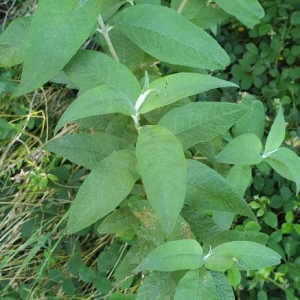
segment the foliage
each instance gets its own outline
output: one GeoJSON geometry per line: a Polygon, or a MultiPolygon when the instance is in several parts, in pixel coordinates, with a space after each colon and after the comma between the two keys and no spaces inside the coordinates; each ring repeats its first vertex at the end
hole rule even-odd
{"type": "MultiPolygon", "coordinates": [[[[74,257],[69,261],[69,272],[78,273],[79,280],[98,289],[97,299],[105,294],[111,299],[153,299],[153,291],[157,299],[234,299],[231,286],[246,285],[246,275],[254,277],[249,290],[259,285],[262,278],[270,280],[282,289],[283,275],[290,269],[297,273],[297,262],[290,259],[296,252],[295,240],[282,238],[282,234],[289,234],[293,237],[299,233],[298,224],[293,223],[293,210],[300,187],[300,160],[286,137],[286,125],[282,107],[290,103],[279,104],[276,116],[265,137],[265,112],[261,101],[250,95],[243,95],[241,103],[237,103],[238,86],[213,76],[229,79],[247,89],[254,85],[253,93],[258,94],[263,84],[271,76],[280,81],[278,58],[266,65],[256,61],[258,50],[254,43],[246,44],[247,51],[229,70],[222,71],[231,61],[236,62],[235,53],[228,55],[203,28],[218,33],[220,23],[226,20],[227,26],[217,37],[222,45],[227,28],[236,28],[231,16],[239,9],[239,21],[254,29],[248,32],[252,38],[263,37],[267,32],[254,26],[264,14],[260,4],[255,0],[248,2],[234,1],[234,5],[218,0],[217,5],[198,1],[183,2],[172,1],[170,8],[157,2],[139,1],[132,3],[113,1],[59,1],[49,5],[47,1],[41,0],[30,22],[25,56],[20,58],[22,43],[15,46],[14,26],[19,20],[13,21],[0,39],[6,52],[0,53],[0,62],[8,66],[24,62],[20,86],[12,88],[14,98],[30,92],[51,80],[79,91],[78,96],[67,108],[57,123],[55,133],[62,129],[58,136],[46,145],[47,149],[91,170],[80,186],[69,212],[64,215],[54,230],[62,230],[69,234],[85,235],[97,229],[101,242],[111,238],[105,234],[114,234],[126,244],[113,246],[100,254],[97,260],[98,273],[83,264],[75,241],[69,242],[74,236],[60,238],[50,250],[45,246],[50,237],[46,234],[38,236],[37,246],[32,248],[30,259],[44,246],[46,261],[38,267],[38,275],[49,271],[53,283],[62,282],[62,294],[72,295],[76,288],[74,282],[55,267],[55,252],[66,244],[66,252],[74,257]],[[283,198],[287,201],[285,221],[280,230],[271,235],[268,243],[261,232],[257,218],[273,229],[278,227],[277,215],[266,204],[279,210],[283,205],[283,198]],[[274,193],[274,182],[279,185],[281,196],[273,195],[274,200],[259,196],[248,205],[246,200],[252,199],[253,191],[265,192],[267,196],[274,193]],[[92,50],[78,50],[87,39],[107,54],[92,50]],[[62,136],[68,129],[69,123],[79,123],[81,132],[62,136]],[[205,26],[197,21],[203,9],[212,12],[205,26]],[[125,254],[127,243],[131,245],[121,263],[115,253],[125,254]],[[268,192],[261,180],[271,181],[272,189],[268,192]],[[285,260],[282,270],[274,271],[281,258],[285,260]],[[129,293],[114,293],[114,290],[129,289],[129,293]],[[141,270],[145,279],[139,284],[141,270]],[[63,229],[66,217],[69,216],[67,226],[63,229]],[[128,49],[142,53],[134,55],[128,49]],[[195,15],[190,14],[193,9],[199,12],[195,15]],[[58,44],[54,44],[54,39],[60,38],[58,44]],[[284,249],[277,243],[283,241],[284,249]],[[287,184],[283,178],[293,182],[287,184]]],[[[59,173],[38,175],[31,178],[31,189],[43,190],[49,182],[60,182],[59,173]]],[[[281,92],[270,97],[279,95],[296,103],[297,84],[288,81],[281,92]]],[[[287,68],[287,77],[297,81],[297,68],[287,68]]],[[[289,288],[284,294],[289,299],[296,299],[296,290],[289,288]]],[[[9,122],[4,124],[5,139],[11,134],[9,122]]],[[[291,18],[291,32],[298,23],[295,13],[291,18]]],[[[269,97],[270,89],[261,89],[262,97],[269,97]]],[[[86,169],[79,169],[77,178],[86,174],[86,169]]],[[[258,299],[264,299],[265,293],[262,289],[258,294],[258,299]]],[[[268,10],[262,22],[274,14],[268,10]]],[[[28,299],[29,295],[19,292],[22,299],[28,299]]],[[[4,291],[9,291],[10,286],[3,284],[4,291]]],[[[22,128],[22,133],[28,126],[28,120],[22,128]]],[[[297,116],[294,108],[290,113],[297,116]]],[[[88,259],[95,263],[91,254],[88,259]]]]}

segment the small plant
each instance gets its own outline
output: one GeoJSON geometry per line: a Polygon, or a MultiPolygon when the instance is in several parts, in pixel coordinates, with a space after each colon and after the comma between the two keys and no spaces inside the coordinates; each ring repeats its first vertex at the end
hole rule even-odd
{"type": "Polygon", "coordinates": [[[278,113],[263,147],[262,142],[265,125],[265,114],[263,104],[250,95],[245,95],[240,103],[197,101],[196,95],[217,88],[238,89],[236,84],[212,76],[212,70],[226,69],[231,59],[214,39],[201,28],[209,28],[213,31],[216,25],[233,15],[251,29],[263,17],[264,11],[256,0],[246,2],[241,0],[192,1],[173,1],[163,6],[158,1],[40,0],[34,16],[14,20],[1,37],[0,65],[7,67],[23,63],[22,77],[14,97],[29,93],[51,80],[79,90],[78,96],[62,115],[56,127],[56,133],[70,123],[78,123],[83,129],[81,133],[56,137],[45,148],[91,171],[81,186],[71,207],[66,232],[71,235],[97,223],[99,234],[115,234],[128,239],[132,246],[117,270],[119,282],[123,282],[131,274],[143,272],[143,283],[138,290],[138,299],[235,299],[224,271],[233,276],[240,270],[250,271],[280,264],[280,254],[265,246],[268,236],[255,231],[229,230],[237,215],[241,215],[256,222],[256,217],[243,196],[252,179],[251,167],[265,162],[282,176],[295,182],[295,194],[300,190],[300,159],[291,149],[281,147],[285,137],[285,122],[282,107],[278,104],[278,113]],[[84,50],[92,44],[100,45],[102,51],[84,50]],[[160,69],[168,70],[169,75],[161,76],[160,69]],[[198,15],[208,16],[206,25],[198,15]],[[91,127],[93,131],[84,130],[91,127]]]}

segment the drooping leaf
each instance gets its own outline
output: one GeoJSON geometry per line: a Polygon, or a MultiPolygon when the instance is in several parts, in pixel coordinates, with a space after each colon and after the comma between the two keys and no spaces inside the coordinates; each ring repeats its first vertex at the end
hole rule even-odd
{"type": "Polygon", "coordinates": [[[221,230],[216,224],[210,216],[197,210],[192,207],[186,207],[182,210],[181,214],[187,221],[190,226],[192,232],[195,236],[198,241],[202,241],[205,240],[215,233],[220,231],[221,230]]]}
{"type": "MultiPolygon", "coordinates": [[[[235,190],[236,191],[243,197],[244,194],[250,183],[252,176],[251,170],[250,166],[248,166],[234,165],[230,170],[226,178],[227,180],[235,190]]],[[[214,211],[213,215],[213,219],[218,226],[223,230],[227,230],[231,227],[234,216],[234,214],[227,212],[214,211]]]]}
{"type": "Polygon", "coordinates": [[[125,4],[126,4],[126,0],[101,0],[100,13],[103,20],[105,22],[111,18],[119,9],[119,8],[125,4]]]}
{"type": "Polygon", "coordinates": [[[147,113],[143,115],[151,124],[157,124],[162,117],[167,113],[173,109],[176,108],[181,107],[192,102],[190,100],[189,98],[183,98],[171,104],[166,106],[160,107],[147,113]]]}
{"type": "Polygon", "coordinates": [[[24,61],[25,53],[24,49],[26,48],[27,40],[29,29],[32,19],[32,17],[22,17],[24,18],[19,18],[11,22],[10,24],[0,36],[0,67],[10,67],[15,65],[20,64],[24,61]]]}
{"type": "Polygon", "coordinates": [[[130,70],[134,70],[143,60],[144,56],[144,51],[142,50],[134,43],[123,33],[121,29],[115,27],[113,31],[112,29],[109,34],[111,40],[118,57],[121,63],[128,67],[130,70]]]}
{"type": "Polygon", "coordinates": [[[257,100],[251,95],[247,95],[242,99],[241,104],[242,104],[250,108],[247,113],[243,115],[233,127],[233,132],[235,136],[238,136],[247,133],[252,133],[258,136],[259,140],[263,137],[264,133],[265,123],[265,116],[264,107],[261,101],[257,100]]]}
{"type": "Polygon", "coordinates": [[[229,15],[217,7],[209,6],[204,5],[206,6],[202,6],[199,12],[191,21],[195,24],[201,28],[206,29],[213,27],[220,24],[224,21],[230,17],[229,15]]]}
{"type": "Polygon", "coordinates": [[[228,230],[224,230],[226,231],[218,232],[216,233],[207,238],[206,243],[207,244],[214,248],[224,243],[236,241],[248,241],[258,243],[264,245],[267,243],[268,239],[268,235],[267,235],[263,233],[252,231],[248,231],[228,230]]]}
{"type": "Polygon", "coordinates": [[[192,103],[179,108],[174,109],[169,112],[160,120],[159,124],[165,127],[173,133],[180,141],[185,149],[189,148],[197,143],[211,140],[218,135],[224,132],[234,125],[237,120],[249,109],[244,106],[236,104],[226,103],[198,102],[196,103],[192,103]]]}
{"type": "Polygon", "coordinates": [[[175,294],[174,300],[187,300],[185,299],[194,300],[217,300],[217,293],[215,284],[213,279],[210,273],[204,267],[199,269],[191,270],[186,273],[180,281],[177,287],[175,294]]]}
{"type": "Polygon", "coordinates": [[[186,186],[186,163],[181,145],[175,137],[166,129],[161,126],[144,126],[140,132],[137,143],[137,157],[141,175],[147,195],[154,210],[159,220],[167,234],[171,234],[173,230],[184,201],[186,186]]]}
{"type": "Polygon", "coordinates": [[[247,189],[250,184],[252,176],[251,169],[249,166],[235,165],[230,169],[230,170],[226,178],[227,180],[242,197],[245,193],[247,189]]]}
{"type": "Polygon", "coordinates": [[[194,240],[190,239],[191,240],[180,240],[168,242],[161,245],[154,249],[138,266],[135,270],[137,272],[145,270],[170,271],[182,270],[187,269],[196,269],[200,267],[203,263],[202,256],[202,249],[199,243],[194,240]]]}
{"type": "Polygon", "coordinates": [[[212,276],[216,286],[217,292],[218,300],[235,300],[235,297],[232,289],[227,279],[226,275],[222,272],[210,272],[211,276],[212,276]]]}
{"type": "Polygon", "coordinates": [[[63,114],[57,124],[55,131],[56,132],[68,123],[88,117],[108,114],[115,113],[120,113],[126,115],[131,115],[135,114],[135,109],[133,105],[129,99],[123,94],[114,89],[109,86],[104,85],[93,89],[86,92],[73,101],[72,103],[63,114]]]}
{"type": "Polygon", "coordinates": [[[73,58],[64,69],[65,72],[76,85],[83,92],[96,87],[107,84],[123,93],[130,99],[132,103],[135,103],[141,91],[140,85],[135,76],[130,71],[130,70],[123,65],[115,61],[107,55],[96,51],[86,50],[80,50],[73,58]]]}
{"type": "Polygon", "coordinates": [[[264,17],[264,11],[262,7],[258,1],[256,0],[246,0],[248,1],[240,0],[233,0],[229,1],[225,0],[215,0],[215,1],[224,11],[238,19],[240,21],[247,26],[247,27],[252,28],[258,23],[259,23],[260,19],[264,17]]]}
{"type": "Polygon", "coordinates": [[[269,165],[278,173],[286,179],[296,182],[297,192],[298,193],[300,189],[300,159],[298,155],[294,152],[288,148],[280,147],[277,151],[271,154],[266,160],[269,165]]]}
{"type": "Polygon", "coordinates": [[[70,234],[78,231],[89,226],[109,213],[118,206],[123,199],[129,194],[135,182],[139,177],[135,155],[131,150],[121,150],[110,155],[104,159],[93,169],[80,188],[75,199],[72,204],[71,207],[70,215],[67,226],[67,232],[70,234]]]}
{"type": "Polygon", "coordinates": [[[229,58],[225,51],[219,46],[217,42],[204,31],[196,26],[174,11],[166,7],[153,5],[136,5],[128,8],[121,12],[117,20],[117,24],[128,37],[142,49],[149,54],[162,61],[173,64],[187,66],[202,68],[221,69],[225,68],[229,63],[229,58]]]}
{"type": "Polygon", "coordinates": [[[143,283],[140,287],[137,292],[137,300],[174,300],[174,293],[176,286],[176,284],[173,279],[171,273],[161,272],[153,272],[147,276],[143,283]]]}
{"type": "MultiPolygon", "coordinates": [[[[205,266],[209,269],[218,271],[222,270],[219,263],[222,260],[230,260],[232,268],[240,270],[254,270],[262,268],[279,264],[281,258],[279,254],[273,250],[263,245],[254,242],[244,241],[235,241],[222,244],[213,249],[211,254],[205,261],[205,266]]],[[[225,266],[223,270],[226,270],[225,266]]]]}
{"type": "Polygon", "coordinates": [[[53,0],[50,2],[46,0],[41,0],[34,14],[29,33],[26,52],[21,80],[20,84],[16,92],[15,96],[19,96],[38,88],[55,76],[63,68],[89,36],[96,22],[100,9],[100,2],[97,0],[89,0],[85,1],[77,0],[53,0]]]}
{"type": "Polygon", "coordinates": [[[285,136],[285,122],[282,107],[280,104],[279,109],[273,124],[272,125],[266,141],[265,150],[263,154],[268,155],[279,148],[284,140],[285,136]]]}
{"type": "Polygon", "coordinates": [[[175,240],[190,239],[194,237],[187,222],[179,215],[173,232],[170,236],[166,237],[166,234],[163,229],[149,202],[145,200],[141,200],[136,202],[129,205],[132,212],[135,216],[140,222],[139,226],[134,228],[137,236],[145,240],[153,242],[155,245],[159,245],[166,241],[166,239],[169,241],[175,240]]]}
{"type": "MultiPolygon", "coordinates": [[[[206,0],[190,0],[186,2],[181,11],[181,15],[188,19],[190,19],[194,18],[205,5],[206,4],[206,0]]],[[[171,3],[170,7],[176,11],[179,9],[180,5],[182,5],[182,0],[172,0],[171,3]]]]}
{"type": "Polygon", "coordinates": [[[231,186],[229,182],[214,170],[203,164],[194,160],[188,160],[187,163],[188,170],[187,185],[187,197],[186,201],[194,206],[204,209],[219,211],[225,211],[240,214],[255,219],[254,215],[250,208],[238,192],[231,186]]]}
{"type": "Polygon", "coordinates": [[[131,117],[123,115],[117,115],[110,121],[105,129],[105,133],[108,134],[116,136],[127,142],[128,144],[135,145],[136,143],[138,134],[133,121],[131,117]]]}
{"type": "Polygon", "coordinates": [[[110,135],[106,134],[97,134],[79,133],[81,134],[68,135],[60,137],[50,141],[46,144],[45,149],[65,158],[75,163],[83,166],[89,169],[93,169],[96,165],[100,161],[115,151],[116,151],[132,147],[120,138],[110,135]]]}
{"type": "Polygon", "coordinates": [[[105,218],[96,231],[100,234],[110,234],[117,233],[125,231],[130,230],[135,226],[137,226],[138,222],[137,218],[133,215],[128,207],[123,207],[113,212],[105,218]]]}
{"type": "Polygon", "coordinates": [[[260,153],[262,149],[262,144],[258,137],[252,133],[248,133],[239,136],[230,141],[224,148],[216,157],[218,163],[232,164],[243,165],[252,165],[259,164],[262,160],[260,153]]]}
{"type": "Polygon", "coordinates": [[[183,98],[204,92],[212,89],[224,87],[232,87],[237,86],[230,82],[222,80],[212,76],[194,73],[177,73],[157,79],[150,84],[149,89],[153,90],[147,97],[140,110],[141,113],[146,113],[160,107],[171,104],[183,98]]]}

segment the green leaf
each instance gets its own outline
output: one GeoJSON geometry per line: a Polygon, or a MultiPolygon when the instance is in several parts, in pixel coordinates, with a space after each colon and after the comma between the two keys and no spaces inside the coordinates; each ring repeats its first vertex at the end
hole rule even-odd
{"type": "Polygon", "coordinates": [[[243,165],[252,165],[259,164],[263,160],[260,154],[262,148],[262,144],[258,137],[251,133],[247,133],[249,134],[244,134],[237,137],[230,141],[216,157],[218,163],[232,164],[243,165]]]}
{"type": "Polygon", "coordinates": [[[133,215],[128,207],[123,207],[113,212],[105,218],[96,231],[100,234],[114,234],[125,231],[130,230],[135,226],[139,223],[138,222],[137,218],[133,215]]]}
{"type": "Polygon", "coordinates": [[[138,163],[146,192],[149,200],[163,228],[167,234],[171,234],[175,225],[183,204],[186,190],[186,163],[182,147],[176,138],[166,129],[157,125],[155,126],[146,126],[142,127],[136,146],[138,163]]]}
{"type": "Polygon", "coordinates": [[[267,211],[263,217],[264,222],[269,226],[275,229],[278,227],[278,220],[276,214],[272,213],[274,212],[268,211],[267,211]]]}
{"type": "Polygon", "coordinates": [[[122,6],[125,4],[126,4],[126,0],[101,0],[100,9],[100,13],[104,22],[105,22],[111,18],[120,8],[122,6]]]}
{"type": "Polygon", "coordinates": [[[147,276],[140,287],[137,292],[137,300],[174,300],[174,293],[176,286],[171,273],[161,272],[153,272],[147,276]]]}
{"type": "Polygon", "coordinates": [[[218,300],[235,300],[235,297],[231,287],[224,273],[218,272],[210,272],[212,276],[216,286],[217,292],[218,300]]]}
{"type": "Polygon", "coordinates": [[[47,143],[44,149],[53,152],[58,155],[66,158],[72,162],[83,166],[89,169],[93,169],[97,163],[115,151],[116,151],[132,147],[120,138],[110,135],[106,134],[97,134],[79,133],[81,134],[68,135],[64,136],[54,139],[47,143]]]}
{"type": "Polygon", "coordinates": [[[229,182],[214,170],[203,164],[194,160],[187,160],[188,173],[187,182],[188,182],[187,189],[186,201],[191,204],[202,209],[221,211],[225,211],[240,214],[255,219],[254,215],[250,208],[238,192],[231,186],[229,182]]]}
{"type": "MultiPolygon", "coordinates": [[[[205,261],[205,266],[209,269],[218,271],[222,271],[219,265],[217,265],[222,259],[231,260],[232,268],[240,270],[254,270],[271,266],[279,264],[281,258],[279,254],[271,249],[266,247],[263,245],[254,242],[244,241],[234,241],[232,242],[224,243],[220,245],[213,249],[209,256],[205,261]]],[[[225,266],[223,270],[226,270],[225,266]]]]}
{"type": "MultiPolygon", "coordinates": [[[[252,178],[252,174],[250,166],[248,166],[234,165],[230,170],[226,178],[227,180],[235,190],[237,192],[243,197],[244,194],[246,190],[250,184],[252,178]]],[[[234,214],[226,212],[214,211],[213,216],[213,218],[215,222],[222,230],[226,230],[230,228],[231,227],[234,216],[234,214]]]]}
{"type": "Polygon", "coordinates": [[[192,232],[195,236],[198,241],[202,241],[207,239],[210,236],[215,233],[221,230],[220,229],[216,224],[215,224],[213,220],[210,216],[206,214],[196,210],[192,207],[184,207],[184,208],[181,213],[181,214],[188,223],[190,227],[192,232]]]}
{"type": "Polygon", "coordinates": [[[224,0],[215,0],[216,3],[226,12],[231,15],[235,17],[249,28],[252,28],[263,18],[265,14],[263,9],[259,2],[256,0],[230,0],[232,1],[224,0]]]}
{"type": "Polygon", "coordinates": [[[109,213],[118,206],[123,199],[129,194],[139,176],[137,170],[137,166],[136,159],[132,151],[128,150],[121,150],[110,155],[104,159],[93,169],[80,188],[74,201],[71,206],[70,215],[67,226],[67,231],[69,235],[89,226],[109,213]]]}
{"type": "Polygon", "coordinates": [[[204,5],[206,6],[201,7],[201,8],[198,14],[191,21],[198,26],[204,29],[207,29],[220,24],[224,21],[230,17],[229,15],[217,7],[209,6],[204,5]]]}
{"type": "Polygon", "coordinates": [[[172,271],[188,269],[197,269],[203,264],[202,255],[203,254],[202,249],[199,243],[194,240],[190,239],[191,240],[180,240],[168,242],[161,245],[154,249],[138,266],[135,270],[135,272],[146,270],[168,271],[172,271]]]}
{"type": "Polygon", "coordinates": [[[63,1],[59,0],[53,0],[50,2],[46,0],[41,0],[35,12],[30,28],[22,75],[20,84],[16,92],[15,97],[32,91],[41,86],[57,74],[66,64],[90,35],[93,28],[96,23],[100,8],[100,2],[97,0],[67,0],[63,1]]]}
{"type": "Polygon", "coordinates": [[[131,117],[123,115],[117,115],[111,120],[105,129],[105,133],[108,134],[116,136],[127,142],[128,144],[135,145],[137,140],[138,134],[133,121],[131,117]]]}
{"type": "Polygon", "coordinates": [[[241,282],[241,278],[242,279],[240,271],[235,269],[229,269],[227,274],[228,280],[232,286],[233,286],[235,290],[241,282]]]}
{"type": "Polygon", "coordinates": [[[237,121],[233,128],[233,132],[235,136],[238,136],[247,133],[252,133],[257,135],[260,140],[263,136],[264,135],[265,121],[265,116],[264,107],[261,101],[257,100],[254,100],[253,96],[248,95],[242,99],[241,105],[242,104],[247,106],[251,108],[237,121]]]}
{"type": "Polygon", "coordinates": [[[226,178],[227,180],[242,197],[245,193],[247,189],[250,184],[252,178],[252,174],[250,166],[234,165],[230,170],[226,178]]]}
{"type": "Polygon", "coordinates": [[[282,107],[280,104],[277,114],[277,115],[272,125],[266,141],[265,149],[264,154],[266,157],[274,151],[276,151],[280,146],[284,140],[285,136],[285,122],[282,107]]]}
{"type": "Polygon", "coordinates": [[[200,102],[193,103],[174,109],[169,112],[160,120],[159,124],[165,127],[175,135],[183,145],[184,149],[187,149],[200,142],[203,142],[211,140],[218,135],[224,132],[234,125],[237,120],[247,111],[246,107],[241,105],[228,103],[200,102]]]}
{"type": "Polygon", "coordinates": [[[224,243],[236,241],[248,241],[258,243],[264,245],[267,243],[268,239],[268,235],[267,235],[263,233],[252,231],[248,231],[228,230],[224,230],[226,231],[218,232],[216,233],[207,238],[206,243],[207,244],[214,248],[224,243]]]}
{"type": "Polygon", "coordinates": [[[137,236],[144,240],[150,241],[156,245],[159,245],[166,241],[166,238],[169,241],[183,239],[190,239],[193,235],[187,222],[179,215],[173,233],[167,237],[160,224],[157,217],[154,212],[148,200],[141,200],[136,202],[129,204],[131,211],[140,222],[139,226],[134,228],[135,232],[137,236]]]}
{"type": "Polygon", "coordinates": [[[296,182],[297,192],[298,193],[300,189],[300,159],[298,155],[294,152],[291,150],[287,148],[280,147],[277,151],[268,156],[266,160],[269,165],[278,173],[286,179],[296,182]]]}
{"type": "Polygon", "coordinates": [[[144,51],[158,59],[171,64],[179,65],[202,68],[219,69],[224,69],[230,62],[229,58],[225,51],[219,46],[217,42],[204,31],[181,16],[171,9],[166,7],[153,5],[136,5],[128,8],[121,12],[117,20],[118,25],[128,37],[144,51]]]}
{"type": "Polygon", "coordinates": [[[13,20],[10,24],[0,36],[0,67],[9,67],[20,64],[24,61],[25,55],[25,51],[29,29],[33,17],[24,17],[13,20]]]}
{"type": "Polygon", "coordinates": [[[115,61],[107,55],[96,51],[86,50],[80,50],[73,58],[64,69],[64,71],[79,89],[83,92],[101,85],[109,85],[126,95],[130,99],[132,103],[135,103],[141,92],[141,88],[139,83],[135,76],[131,72],[130,70],[123,65],[115,61]]]}
{"type": "Polygon", "coordinates": [[[142,50],[135,44],[123,33],[121,29],[115,27],[113,31],[112,29],[109,34],[111,40],[118,57],[121,63],[127,66],[130,70],[134,70],[143,60],[144,56],[144,51],[142,50]]]}
{"type": "Polygon", "coordinates": [[[86,92],[73,101],[72,103],[63,114],[57,124],[55,129],[55,133],[65,125],[68,123],[72,122],[88,117],[108,114],[113,113],[120,113],[126,115],[131,115],[135,114],[135,109],[133,105],[129,99],[123,94],[114,89],[109,86],[100,86],[86,92]]]}
{"type": "Polygon", "coordinates": [[[185,299],[194,300],[217,300],[217,293],[215,284],[211,275],[206,269],[200,267],[200,270],[197,269],[188,271],[181,279],[176,290],[174,300],[187,300],[185,299]]]}
{"type": "Polygon", "coordinates": [[[235,87],[236,85],[230,82],[222,80],[212,76],[194,73],[178,73],[160,78],[151,83],[149,87],[150,90],[153,90],[147,97],[140,110],[141,113],[146,113],[160,107],[171,104],[183,98],[204,92],[213,89],[223,87],[235,87]]]}
{"type": "MultiPolygon", "coordinates": [[[[190,0],[186,2],[181,12],[180,11],[181,15],[188,19],[190,19],[194,18],[205,5],[206,4],[206,0],[190,0]]],[[[176,11],[177,11],[180,6],[182,2],[182,0],[172,0],[171,3],[170,7],[176,11]]]]}

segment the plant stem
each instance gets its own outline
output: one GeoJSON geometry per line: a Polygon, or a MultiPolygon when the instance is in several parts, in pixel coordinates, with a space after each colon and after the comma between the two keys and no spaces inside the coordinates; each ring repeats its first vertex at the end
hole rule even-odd
{"type": "Polygon", "coordinates": [[[118,62],[119,62],[119,59],[111,41],[108,33],[111,28],[110,28],[106,26],[105,25],[101,15],[99,13],[98,22],[100,26],[100,29],[101,30],[97,29],[100,33],[102,33],[104,37],[110,52],[113,58],[118,62]]]}
{"type": "Polygon", "coordinates": [[[183,0],[179,6],[177,10],[177,14],[178,12],[180,14],[182,11],[187,2],[187,0],[183,0]]]}

